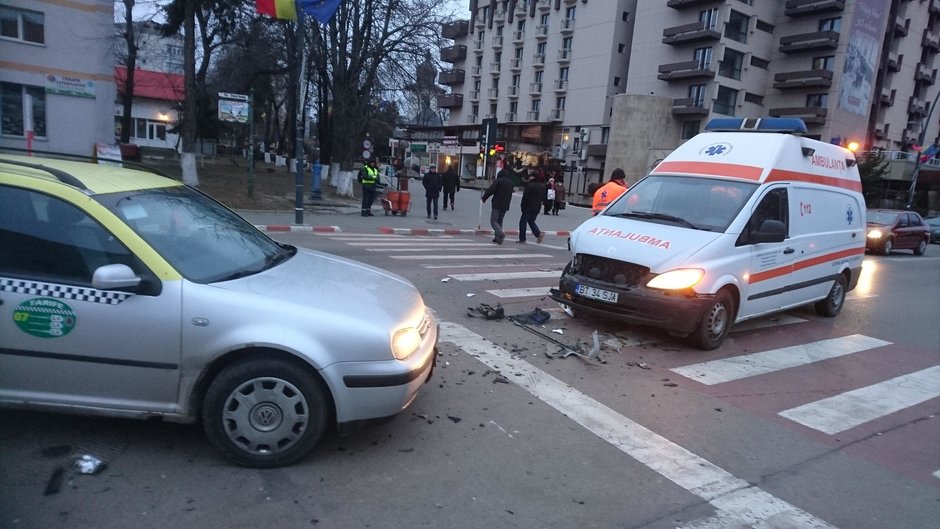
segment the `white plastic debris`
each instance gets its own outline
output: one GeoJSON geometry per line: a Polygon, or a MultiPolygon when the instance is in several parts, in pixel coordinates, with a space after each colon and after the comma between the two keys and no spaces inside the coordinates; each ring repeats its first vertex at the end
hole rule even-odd
{"type": "Polygon", "coordinates": [[[570,306],[566,305],[562,305],[562,308],[565,313],[570,317],[575,318],[574,313],[570,306]]]}
{"type": "Polygon", "coordinates": [[[564,333],[563,329],[553,329],[551,332],[558,334],[563,335],[564,333]]]}
{"type": "Polygon", "coordinates": [[[466,294],[466,297],[471,297],[475,296],[475,293],[470,293],[466,294]]]}
{"type": "Polygon", "coordinates": [[[99,458],[86,454],[75,459],[74,464],[79,473],[92,475],[102,471],[105,465],[99,458]]]}
{"type": "Polygon", "coordinates": [[[446,283],[449,282],[451,278],[450,277],[446,277],[441,280],[442,283],[446,283]]]}

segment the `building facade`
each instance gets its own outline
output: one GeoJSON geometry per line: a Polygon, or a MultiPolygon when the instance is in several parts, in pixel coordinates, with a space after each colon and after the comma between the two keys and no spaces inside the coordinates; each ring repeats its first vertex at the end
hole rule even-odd
{"type": "Polygon", "coordinates": [[[5,0],[0,7],[0,146],[88,155],[94,154],[96,143],[114,144],[113,112],[115,97],[113,41],[110,37],[113,30],[113,0],[72,0],[65,2],[46,0],[5,0]]]}
{"type": "MultiPolygon", "coordinates": [[[[548,150],[569,164],[608,172],[622,166],[632,180],[642,177],[651,165],[688,138],[701,131],[711,117],[802,117],[814,139],[846,145],[854,141],[864,150],[882,150],[901,167],[890,172],[910,179],[918,146],[938,141],[940,114],[933,114],[940,90],[936,82],[940,41],[940,0],[674,0],[652,1],[598,0],[470,0],[470,19],[445,26],[442,35],[455,41],[440,56],[454,67],[441,73],[439,82],[452,90],[437,101],[451,112],[444,130],[466,142],[478,137],[480,120],[495,116],[510,150],[548,150]]],[[[929,159],[921,170],[919,185],[933,185],[940,163],[929,159]]]]}

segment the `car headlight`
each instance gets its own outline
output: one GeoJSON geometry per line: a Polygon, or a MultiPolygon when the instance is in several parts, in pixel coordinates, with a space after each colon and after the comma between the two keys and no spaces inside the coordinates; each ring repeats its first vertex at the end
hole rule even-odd
{"type": "Polygon", "coordinates": [[[417,350],[421,342],[421,337],[417,329],[413,327],[408,327],[397,330],[392,337],[391,345],[392,353],[396,359],[403,360],[407,358],[417,350]]]}
{"type": "Polygon", "coordinates": [[[667,290],[677,290],[690,288],[699,282],[704,276],[704,270],[700,269],[677,269],[659,275],[655,277],[647,283],[647,287],[651,288],[667,290]]]}
{"type": "Polygon", "coordinates": [[[868,238],[877,239],[882,237],[882,232],[879,230],[875,229],[868,232],[867,236],[868,238]]]}

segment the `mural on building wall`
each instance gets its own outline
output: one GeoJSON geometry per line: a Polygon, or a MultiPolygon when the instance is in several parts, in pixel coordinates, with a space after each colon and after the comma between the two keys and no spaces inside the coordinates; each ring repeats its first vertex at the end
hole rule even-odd
{"type": "Polygon", "coordinates": [[[848,43],[840,90],[839,107],[848,112],[863,116],[867,115],[870,108],[878,55],[882,38],[883,40],[888,0],[859,0],[856,5],[856,11],[848,43]]]}

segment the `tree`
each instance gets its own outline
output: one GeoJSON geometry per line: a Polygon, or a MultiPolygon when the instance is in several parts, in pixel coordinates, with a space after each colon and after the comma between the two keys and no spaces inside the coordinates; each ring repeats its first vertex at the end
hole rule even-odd
{"type": "Polygon", "coordinates": [[[125,144],[130,142],[130,133],[132,129],[132,108],[137,57],[139,48],[135,34],[135,29],[133,17],[133,8],[136,0],[122,0],[124,7],[124,26],[122,36],[125,43],[126,53],[123,61],[126,68],[126,74],[122,94],[122,109],[120,142],[125,144]]]}
{"type": "Polygon", "coordinates": [[[885,177],[889,171],[889,163],[883,151],[877,150],[861,153],[857,156],[858,168],[859,172],[866,204],[870,206],[875,205],[875,201],[884,196],[886,182],[885,177]]]}

